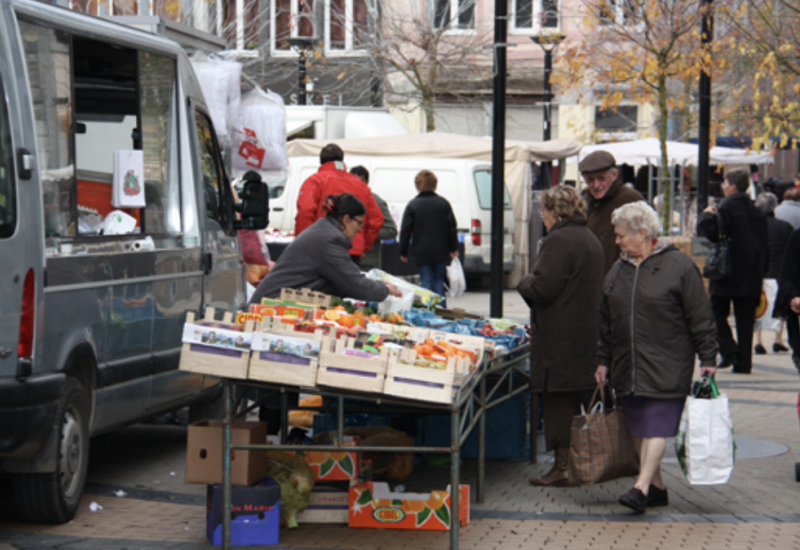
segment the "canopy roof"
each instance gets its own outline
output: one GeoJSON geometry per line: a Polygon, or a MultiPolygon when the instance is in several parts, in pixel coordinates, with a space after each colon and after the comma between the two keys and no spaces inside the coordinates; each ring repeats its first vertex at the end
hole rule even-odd
{"type": "MultiPolygon", "coordinates": [[[[449,158],[465,158],[491,161],[492,153],[492,139],[445,133],[433,132],[432,133],[349,139],[321,140],[293,140],[287,144],[288,156],[318,156],[321,149],[326,145],[333,142],[340,146],[347,155],[422,157],[449,158]]],[[[548,142],[510,141],[505,142],[505,161],[540,162],[552,161],[577,155],[583,144],[572,140],[556,140],[548,142]]]]}
{"type": "MultiPolygon", "coordinates": [[[[650,164],[659,165],[661,156],[659,140],[655,138],[649,138],[640,140],[585,146],[581,150],[579,155],[580,159],[597,150],[604,150],[613,154],[618,164],[641,165],[650,164]]],[[[769,153],[760,153],[743,149],[724,147],[713,147],[710,151],[710,163],[715,164],[770,164],[774,162],[773,155],[769,153]]],[[[699,146],[696,144],[668,141],[667,146],[670,164],[686,165],[697,165],[699,146]]],[[[573,158],[568,161],[573,163],[577,160],[573,158]]]]}

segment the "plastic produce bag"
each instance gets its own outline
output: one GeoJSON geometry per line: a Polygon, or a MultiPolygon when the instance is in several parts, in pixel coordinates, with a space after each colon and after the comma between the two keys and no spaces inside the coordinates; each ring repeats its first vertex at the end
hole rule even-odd
{"type": "Polygon", "coordinates": [[[458,257],[452,259],[451,263],[446,269],[447,278],[449,283],[447,293],[449,297],[458,297],[464,294],[466,290],[466,281],[462,265],[458,257]]]}
{"type": "Polygon", "coordinates": [[[714,485],[727,483],[733,470],[735,449],[732,424],[727,395],[719,393],[715,381],[713,377],[703,379],[703,384],[696,384],[694,395],[688,396],[675,442],[677,455],[682,469],[691,485],[714,485]],[[701,396],[706,385],[710,386],[710,396],[701,396]]]}
{"type": "Polygon", "coordinates": [[[401,313],[412,309],[415,294],[413,290],[403,288],[399,288],[403,295],[400,298],[389,295],[384,301],[379,303],[378,308],[378,312],[380,315],[384,315],[388,313],[401,313]]]}
{"type": "Polygon", "coordinates": [[[366,274],[370,279],[377,280],[396,285],[401,291],[408,290],[412,290],[417,301],[422,303],[427,306],[432,306],[442,301],[442,297],[438,294],[422,287],[412,284],[405,280],[378,269],[372,269],[366,274]]]}
{"type": "Polygon", "coordinates": [[[226,60],[200,52],[192,56],[191,62],[201,87],[219,140],[226,145],[230,144],[230,133],[238,121],[241,97],[240,93],[242,65],[235,61],[226,60]]]}
{"type": "Polygon", "coordinates": [[[239,170],[288,171],[288,161],[285,136],[286,120],[285,106],[281,97],[273,92],[256,88],[242,97],[240,110],[233,138],[232,166],[239,170]]]}

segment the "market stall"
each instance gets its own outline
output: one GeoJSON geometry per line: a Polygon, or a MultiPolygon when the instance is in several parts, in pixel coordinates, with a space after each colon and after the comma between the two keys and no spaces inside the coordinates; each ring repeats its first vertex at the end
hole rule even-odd
{"type": "MultiPolygon", "coordinates": [[[[415,518],[416,528],[437,528],[450,531],[450,548],[457,549],[459,528],[468,520],[469,487],[460,485],[461,446],[477,427],[478,449],[478,473],[474,496],[478,503],[483,500],[485,458],[486,412],[527,390],[529,348],[524,328],[504,320],[488,320],[466,317],[457,321],[444,319],[428,308],[410,308],[399,313],[368,313],[364,304],[355,304],[351,314],[338,300],[304,291],[275,300],[266,299],[234,317],[229,312],[218,321],[211,310],[199,321],[189,314],[184,331],[184,346],[180,368],[223,378],[225,415],[222,425],[222,509],[221,542],[226,549],[231,545],[232,479],[232,454],[263,451],[290,451],[308,454],[356,452],[344,441],[344,419],[348,408],[366,403],[390,411],[412,411],[450,415],[450,444],[425,446],[399,445],[357,445],[357,453],[432,453],[450,455],[450,491],[432,491],[443,499],[438,505],[404,503],[398,495],[383,500],[371,497],[372,482],[364,480],[350,490],[350,526],[355,527],[374,526],[356,517],[363,507],[374,506],[375,517],[392,516],[378,527],[398,528],[407,516],[415,518]],[[285,417],[288,392],[320,395],[336,406],[336,429],[332,444],[303,445],[287,444],[285,420],[279,442],[269,445],[260,437],[234,440],[237,400],[243,387],[280,393],[285,417]]],[[[434,302],[436,298],[417,286],[417,300],[434,302]]]]}

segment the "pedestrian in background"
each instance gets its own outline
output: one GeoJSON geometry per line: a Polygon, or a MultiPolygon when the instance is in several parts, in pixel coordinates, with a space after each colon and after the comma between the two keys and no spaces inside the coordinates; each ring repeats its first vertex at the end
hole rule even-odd
{"type": "Polygon", "coordinates": [[[545,475],[528,480],[534,486],[560,486],[568,484],[571,425],[574,416],[580,414],[581,406],[588,407],[595,384],[594,378],[598,333],[596,311],[601,297],[605,260],[602,244],[586,225],[586,205],[573,187],[558,186],[541,193],[542,218],[548,233],[543,240],[531,273],[523,278],[516,288],[530,307],[532,350],[530,374],[530,391],[542,394],[543,416],[547,449],[555,454],[553,467],[545,475]]]}
{"type": "Polygon", "coordinates": [[[621,256],[606,278],[600,307],[599,324],[598,364],[595,375],[598,384],[609,383],[620,398],[624,419],[639,454],[640,470],[633,488],[619,498],[619,503],[641,514],[648,507],[667,506],[668,494],[661,473],[660,464],[666,450],[667,438],[675,436],[691,384],[696,354],[701,359],[701,374],[712,376],[717,372],[714,366],[717,350],[713,315],[699,271],[691,259],[665,238],[658,238],[661,226],[658,216],[643,200],[622,206],[613,212],[612,221],[621,256]]]}
{"type": "MultiPolygon", "coordinates": [[[[435,193],[438,182],[436,177],[430,170],[422,170],[415,176],[415,186],[419,194],[407,204],[402,218],[399,242],[400,259],[404,262],[408,261],[409,251],[418,266],[420,276],[421,286],[445,297],[444,284],[446,269],[451,259],[458,257],[458,242],[455,217],[449,201],[435,193]]],[[[443,299],[442,306],[447,304],[443,299]]]]}
{"type": "Polygon", "coordinates": [[[619,177],[619,173],[614,156],[609,152],[600,150],[591,153],[579,162],[579,168],[581,175],[587,186],[582,194],[587,202],[587,226],[595,233],[604,249],[605,261],[605,274],[609,271],[619,257],[620,249],[616,243],[611,219],[612,213],[618,207],[631,202],[644,200],[641,194],[630,186],[625,185],[619,177]]]}
{"type": "Polygon", "coordinates": [[[721,357],[717,368],[727,368],[733,366],[733,372],[747,374],[752,371],[752,343],[756,309],[760,301],[764,276],[768,267],[768,232],[766,216],[754,205],[748,194],[750,183],[748,172],[743,169],[733,169],[726,173],[722,188],[724,196],[718,207],[709,206],[703,212],[698,223],[698,235],[703,236],[712,242],[719,242],[720,238],[717,212],[721,218],[729,243],[729,250],[733,271],[732,275],[723,279],[709,281],[709,292],[717,328],[717,340],[721,357]],[[728,321],[731,303],[733,304],[738,339],[734,340],[728,321]]]}
{"type": "Polygon", "coordinates": [[[784,258],[778,281],[778,291],[775,308],[777,312],[786,319],[786,324],[788,341],[792,350],[792,359],[796,368],[800,373],[800,320],[798,316],[800,312],[800,228],[791,234],[786,247],[784,258]]]}
{"type": "Polygon", "coordinates": [[[775,209],[775,217],[791,224],[794,229],[800,229],[800,190],[793,188],[789,188],[783,194],[783,200],[775,209]]]}
{"type": "MultiPolygon", "coordinates": [[[[774,299],[776,294],[777,280],[780,272],[786,246],[793,229],[791,223],[775,218],[775,209],[778,204],[777,198],[773,193],[763,192],[758,195],[754,205],[767,216],[767,224],[769,244],[769,265],[763,285],[764,292],[770,301],[769,305],[774,306],[774,299]],[[767,292],[769,286],[773,291],[767,292]]],[[[782,341],[783,323],[781,316],[771,311],[765,311],[756,323],[754,353],[759,354],[767,354],[766,349],[763,345],[761,324],[772,317],[777,318],[778,328],[775,329],[775,338],[772,348],[775,353],[789,351],[782,341]]]]}
{"type": "MultiPolygon", "coordinates": [[[[383,224],[373,245],[361,258],[360,266],[364,270],[368,270],[374,268],[380,268],[381,245],[382,241],[394,239],[398,233],[397,227],[386,201],[372,191],[372,195],[383,215],[383,224]]],[[[360,179],[369,187],[370,175],[368,170],[363,166],[359,165],[352,168],[349,172],[360,179]]]]}
{"type": "Polygon", "coordinates": [[[358,265],[363,254],[371,248],[377,237],[383,224],[383,216],[368,187],[357,177],[346,171],[343,150],[337,145],[332,143],[325,146],[320,152],[320,167],[318,172],[308,177],[301,186],[297,200],[297,212],[295,220],[295,235],[298,236],[316,221],[327,216],[328,212],[325,207],[326,197],[344,194],[351,194],[363,204],[366,210],[361,228],[353,239],[349,254],[352,260],[358,265]]]}

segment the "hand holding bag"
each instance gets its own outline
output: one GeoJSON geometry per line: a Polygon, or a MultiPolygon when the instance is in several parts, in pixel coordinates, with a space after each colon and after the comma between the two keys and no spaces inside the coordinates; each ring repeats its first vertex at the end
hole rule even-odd
{"type": "Polygon", "coordinates": [[[718,211],[716,217],[719,230],[719,238],[717,242],[711,243],[703,269],[703,277],[712,280],[720,280],[731,276],[733,272],[733,268],[730,253],[729,243],[722,218],[718,211]]]}
{"type": "Polygon", "coordinates": [[[727,483],[733,470],[735,449],[732,424],[727,395],[719,393],[714,377],[704,377],[702,384],[696,383],[693,394],[687,398],[678,433],[675,441],[676,451],[681,467],[691,485],[714,485],[727,483]]]}
{"type": "Polygon", "coordinates": [[[572,422],[569,464],[569,480],[571,485],[588,485],[627,476],[638,475],[638,459],[632,439],[625,426],[621,411],[616,405],[616,401],[612,392],[612,408],[605,411],[603,386],[599,384],[591,400],[589,411],[583,410],[581,414],[574,417],[572,422]]]}

